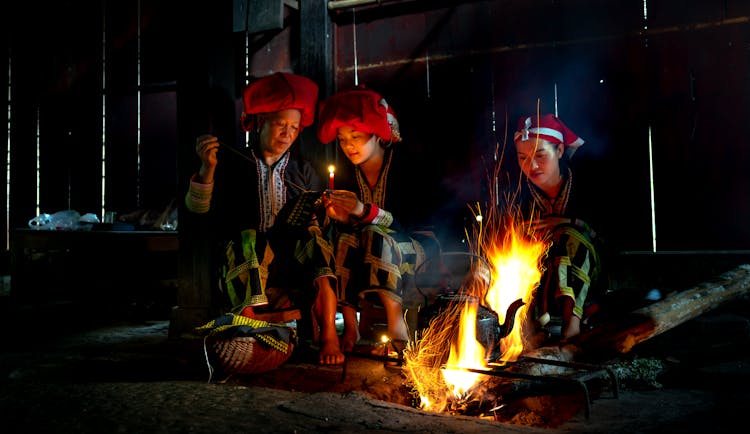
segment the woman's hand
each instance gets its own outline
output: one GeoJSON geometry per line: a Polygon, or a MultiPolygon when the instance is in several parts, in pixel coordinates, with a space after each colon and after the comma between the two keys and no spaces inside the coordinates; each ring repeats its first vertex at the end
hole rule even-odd
{"type": "Polygon", "coordinates": [[[210,135],[201,135],[196,140],[196,144],[195,149],[197,154],[201,160],[201,167],[198,174],[204,183],[209,183],[213,182],[213,174],[218,162],[217,155],[216,156],[219,146],[219,141],[217,137],[210,135]]]}
{"type": "Polygon", "coordinates": [[[219,141],[217,137],[210,135],[201,135],[196,140],[196,152],[200,159],[203,165],[210,167],[215,167],[217,163],[216,153],[219,147],[219,141]]]}
{"type": "Polygon", "coordinates": [[[324,201],[326,208],[326,214],[332,219],[347,224],[351,222],[351,216],[360,216],[364,211],[364,205],[357,197],[355,193],[345,190],[332,190],[324,194],[324,201]]]}

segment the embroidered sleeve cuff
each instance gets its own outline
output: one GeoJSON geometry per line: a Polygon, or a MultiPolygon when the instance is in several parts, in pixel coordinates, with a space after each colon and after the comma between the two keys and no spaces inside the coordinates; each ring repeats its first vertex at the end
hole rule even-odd
{"type": "Polygon", "coordinates": [[[368,204],[364,204],[364,208],[361,215],[353,216],[353,220],[358,223],[368,223],[371,221],[373,210],[377,209],[374,204],[366,203],[368,204]]]}
{"type": "Polygon", "coordinates": [[[371,208],[370,213],[365,221],[374,224],[386,227],[390,227],[393,222],[393,217],[391,213],[374,205],[371,208]]]}
{"type": "Polygon", "coordinates": [[[209,211],[213,188],[213,183],[207,184],[200,183],[195,181],[195,174],[191,179],[189,189],[186,195],[185,200],[186,207],[191,211],[197,213],[205,213],[209,211]]]}
{"type": "Polygon", "coordinates": [[[378,207],[377,205],[367,203],[361,217],[352,216],[352,220],[358,224],[373,224],[388,227],[394,222],[391,213],[378,207]]]}

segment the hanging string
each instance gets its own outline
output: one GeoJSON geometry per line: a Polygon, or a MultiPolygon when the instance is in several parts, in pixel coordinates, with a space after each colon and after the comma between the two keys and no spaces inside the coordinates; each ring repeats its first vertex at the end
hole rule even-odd
{"type": "MultiPolygon", "coordinates": [[[[255,159],[243,153],[237,149],[220,141],[219,140],[219,144],[222,149],[225,149],[230,151],[237,156],[241,157],[250,162],[257,164],[255,159]]],[[[284,182],[297,189],[301,192],[309,191],[304,187],[289,180],[285,178],[284,182]]]]}
{"type": "Polygon", "coordinates": [[[353,26],[352,24],[353,34],[353,43],[354,65],[354,83],[357,87],[359,83],[358,78],[358,70],[357,47],[356,23],[356,18],[355,9],[357,8],[352,8],[352,20],[353,26]]]}
{"type": "MultiPolygon", "coordinates": [[[[494,163],[496,168],[496,173],[500,172],[499,171],[500,159],[499,152],[500,154],[499,143],[497,139],[496,116],[495,91],[494,84],[494,68],[491,68],[490,73],[490,84],[491,106],[491,126],[492,136],[495,140],[495,148],[493,154],[494,163]]],[[[494,190],[495,206],[500,207],[499,188],[499,181],[498,176],[494,176],[494,190]]]]}
{"type": "Polygon", "coordinates": [[[559,117],[558,112],[558,97],[557,88],[557,84],[555,81],[554,86],[554,108],[555,116],[558,117],[559,117]]]}
{"type": "MultiPolygon", "coordinates": [[[[496,118],[495,90],[494,85],[494,69],[491,69],[490,73],[491,73],[490,87],[491,97],[491,128],[493,135],[496,138],[497,131],[496,118]]],[[[495,159],[497,162],[497,154],[495,154],[495,159]]]]}

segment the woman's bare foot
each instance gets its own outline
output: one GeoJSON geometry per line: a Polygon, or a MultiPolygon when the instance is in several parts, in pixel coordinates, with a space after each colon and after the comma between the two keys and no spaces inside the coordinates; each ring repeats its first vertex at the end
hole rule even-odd
{"type": "Polygon", "coordinates": [[[318,324],[320,329],[319,336],[320,342],[319,363],[325,365],[335,365],[344,363],[344,355],[340,348],[337,330],[335,325],[336,305],[336,297],[332,285],[332,280],[328,277],[324,277],[316,279],[315,283],[318,289],[318,293],[313,306],[313,317],[318,324]]]}
{"type": "Polygon", "coordinates": [[[329,340],[321,342],[321,347],[319,353],[319,363],[322,365],[336,365],[343,364],[345,359],[344,353],[341,351],[338,340],[337,338],[332,341],[329,340]]]}
{"type": "Polygon", "coordinates": [[[388,336],[391,340],[406,341],[409,339],[409,335],[401,303],[385,296],[381,296],[381,300],[385,309],[388,326],[387,325],[388,336]]]}
{"type": "Polygon", "coordinates": [[[360,337],[357,317],[356,314],[356,310],[350,306],[344,306],[342,309],[342,314],[344,322],[344,329],[341,338],[341,350],[346,353],[353,351],[355,344],[359,341],[360,337]]]}

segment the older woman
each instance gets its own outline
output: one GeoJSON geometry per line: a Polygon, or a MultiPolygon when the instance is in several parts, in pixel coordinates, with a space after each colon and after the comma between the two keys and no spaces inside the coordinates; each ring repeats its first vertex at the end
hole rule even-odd
{"type": "Polygon", "coordinates": [[[311,304],[313,318],[320,328],[320,364],[340,364],[344,362],[335,325],[336,302],[332,247],[323,236],[316,220],[302,223],[302,232],[289,227],[286,219],[276,218],[287,203],[292,203],[306,191],[323,191],[324,183],[308,161],[302,159],[294,144],[303,128],[313,124],[318,92],[318,86],[306,77],[285,73],[276,73],[256,80],[245,89],[243,97],[242,127],[251,135],[251,146],[247,148],[230,148],[211,135],[201,135],[196,142],[196,152],[201,161],[200,169],[192,178],[185,202],[189,210],[212,217],[206,228],[215,231],[222,263],[219,272],[220,289],[226,296],[233,312],[252,317],[258,317],[263,306],[269,303],[276,308],[288,306],[290,299],[301,305],[311,304]]]}

